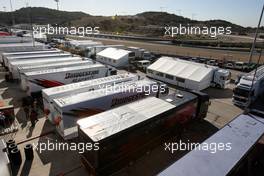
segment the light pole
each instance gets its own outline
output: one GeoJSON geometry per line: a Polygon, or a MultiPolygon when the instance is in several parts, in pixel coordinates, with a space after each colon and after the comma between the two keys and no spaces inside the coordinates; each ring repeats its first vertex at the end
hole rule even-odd
{"type": "Polygon", "coordinates": [[[57,4],[57,10],[59,10],[59,0],[54,0],[57,4]]]}
{"type": "Polygon", "coordinates": [[[252,58],[256,43],[256,40],[258,36],[259,30],[261,23],[264,10],[264,3],[263,5],[259,21],[255,34],[254,40],[252,46],[250,53],[249,59],[248,63],[251,63],[252,62],[252,58]]]}
{"type": "Polygon", "coordinates": [[[12,0],[9,1],[10,3],[11,14],[12,20],[12,24],[14,27],[15,23],[14,14],[12,4],[12,0]]]}

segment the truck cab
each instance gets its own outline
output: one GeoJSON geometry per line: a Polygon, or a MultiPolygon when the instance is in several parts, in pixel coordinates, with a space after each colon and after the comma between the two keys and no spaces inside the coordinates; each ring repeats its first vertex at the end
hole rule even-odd
{"type": "Polygon", "coordinates": [[[213,80],[212,85],[214,87],[221,88],[225,89],[230,82],[231,78],[231,72],[227,70],[222,69],[219,69],[215,70],[215,72],[213,76],[213,80]]]}
{"type": "Polygon", "coordinates": [[[241,107],[245,107],[247,106],[253,101],[261,95],[262,95],[264,91],[263,86],[264,88],[264,66],[258,68],[256,73],[253,71],[241,77],[237,82],[238,82],[236,86],[233,91],[233,103],[241,107]]]}
{"type": "Polygon", "coordinates": [[[151,62],[148,60],[140,60],[142,61],[137,61],[136,64],[138,68],[144,70],[145,71],[150,64],[151,66],[151,62]]]}

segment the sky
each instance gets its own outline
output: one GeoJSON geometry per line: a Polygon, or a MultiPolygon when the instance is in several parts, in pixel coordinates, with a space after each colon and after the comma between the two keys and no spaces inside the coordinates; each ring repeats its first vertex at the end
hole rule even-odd
{"type": "MultiPolygon", "coordinates": [[[[143,12],[148,11],[164,11],[197,20],[203,20],[220,19],[229,21],[233,23],[246,27],[248,26],[255,27],[257,26],[264,0],[195,0],[60,0],[59,5],[59,10],[72,11],[82,11],[89,14],[94,15],[103,15],[107,16],[118,15],[132,15],[143,12]]],[[[24,7],[28,4],[29,6],[36,7],[46,7],[56,9],[56,2],[53,0],[11,0],[12,2],[13,9],[18,9],[24,7]]],[[[10,11],[10,0],[0,0],[0,11],[10,11]]],[[[264,25],[264,18],[261,24],[264,25]]]]}

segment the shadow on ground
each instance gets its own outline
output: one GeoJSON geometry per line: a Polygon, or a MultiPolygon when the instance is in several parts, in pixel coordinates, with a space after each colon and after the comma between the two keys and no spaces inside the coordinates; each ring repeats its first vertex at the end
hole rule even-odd
{"type": "Polygon", "coordinates": [[[225,89],[209,88],[201,92],[207,93],[210,97],[212,99],[225,99],[232,98],[233,94],[233,90],[229,88],[225,89]]]}

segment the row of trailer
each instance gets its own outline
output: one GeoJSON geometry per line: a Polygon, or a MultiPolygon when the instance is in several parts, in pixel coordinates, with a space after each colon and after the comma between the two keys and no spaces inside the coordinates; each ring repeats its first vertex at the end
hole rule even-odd
{"type": "Polygon", "coordinates": [[[181,126],[195,119],[202,119],[206,116],[209,104],[209,99],[208,95],[195,91],[188,92],[184,91],[176,91],[172,93],[168,93],[166,85],[147,79],[141,79],[136,75],[127,73],[76,83],[70,84],[42,90],[42,94],[44,107],[44,113],[51,122],[56,125],[56,129],[59,135],[66,139],[77,138],[80,143],[88,143],[94,146],[99,145],[99,150],[86,151],[80,155],[81,159],[91,174],[105,175],[110,174],[126,165],[132,158],[139,157],[143,152],[152,148],[165,136],[178,134],[177,133],[181,126]]]}
{"type": "Polygon", "coordinates": [[[115,69],[106,66],[96,62],[91,59],[87,58],[82,58],[60,50],[56,49],[52,49],[48,50],[23,52],[6,53],[2,53],[2,63],[6,68],[8,72],[6,76],[7,80],[16,80],[20,85],[22,90],[27,91],[27,94],[30,95],[40,93],[43,88],[47,88],[62,85],[103,77],[105,77],[115,73],[115,69]]]}
{"type": "Polygon", "coordinates": [[[139,76],[129,73],[118,74],[114,68],[102,64],[88,58],[83,58],[62,51],[57,49],[45,49],[38,51],[33,51],[7,52],[1,54],[2,64],[6,67],[8,80],[16,80],[16,83],[20,84],[21,89],[26,92],[28,96],[36,97],[40,99],[44,114],[50,122],[56,126],[56,130],[59,135],[66,140],[76,138],[81,142],[99,145],[99,150],[86,151],[79,156],[92,174],[102,174],[111,173],[119,169],[129,162],[133,157],[139,157],[141,153],[155,146],[155,144],[166,135],[173,134],[178,131],[180,126],[194,119],[203,119],[206,115],[209,104],[209,99],[208,95],[195,91],[176,91],[170,92],[165,84],[146,78],[141,79],[139,76]]]}

